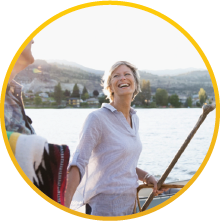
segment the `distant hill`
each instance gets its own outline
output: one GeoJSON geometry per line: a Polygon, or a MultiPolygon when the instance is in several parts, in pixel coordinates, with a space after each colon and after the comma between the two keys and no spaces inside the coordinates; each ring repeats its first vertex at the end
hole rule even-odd
{"type": "Polygon", "coordinates": [[[152,89],[150,89],[154,92],[155,92],[157,88],[161,88],[165,89],[171,94],[175,93],[187,96],[194,94],[197,94],[200,89],[200,88],[204,88],[208,95],[214,95],[213,85],[212,84],[210,76],[207,70],[202,70],[204,71],[194,71],[183,74],[174,75],[168,76],[170,75],[159,76],[144,72],[140,72],[141,79],[150,80],[152,89]]]}
{"type": "Polygon", "coordinates": [[[165,75],[171,76],[176,75],[183,74],[195,71],[202,71],[205,69],[190,68],[186,68],[184,69],[174,69],[158,70],[142,70],[145,72],[160,76],[167,76],[165,75]]]}
{"type": "MultiPolygon", "coordinates": [[[[183,69],[175,69],[157,70],[141,70],[139,71],[149,73],[151,74],[161,76],[169,75],[170,76],[182,74],[188,73],[194,71],[203,71],[203,69],[191,68],[187,68],[183,69]]],[[[86,67],[75,62],[72,62],[64,60],[47,60],[47,62],[52,64],[63,65],[72,67],[76,67],[88,72],[97,74],[102,75],[104,74],[104,70],[97,70],[86,67]]]]}
{"type": "Polygon", "coordinates": [[[98,70],[93,69],[85,67],[84,66],[79,64],[75,62],[71,62],[64,60],[47,60],[47,62],[52,64],[63,65],[67,66],[80,68],[80,69],[85,71],[88,72],[100,75],[103,75],[104,71],[98,70]]]}
{"type": "MultiPolygon", "coordinates": [[[[75,63],[71,62],[67,64],[63,64],[55,62],[53,63],[49,63],[44,60],[37,60],[31,65],[17,75],[15,80],[24,85],[24,90],[31,90],[35,92],[41,91],[44,92],[49,91],[53,91],[56,84],[60,82],[63,90],[67,89],[71,90],[76,82],[82,90],[84,85],[91,94],[95,90],[102,91],[101,82],[101,78],[105,71],[96,70],[85,67],[75,63]]],[[[212,83],[209,74],[207,70],[196,70],[174,75],[162,75],[162,76],[147,72],[148,71],[139,71],[141,79],[149,80],[151,84],[151,91],[155,92],[157,88],[162,88],[167,90],[169,94],[177,93],[179,95],[188,96],[193,94],[197,94],[200,88],[204,88],[208,95],[213,95],[214,93],[212,83]]]]}
{"type": "Polygon", "coordinates": [[[22,71],[16,76],[15,80],[24,85],[24,90],[31,90],[35,92],[35,93],[39,91],[46,92],[46,91],[50,92],[54,90],[54,84],[58,84],[59,81],[64,86],[63,90],[73,87],[75,83],[86,86],[87,90],[91,92],[94,90],[102,91],[101,82],[101,75],[91,72],[89,72],[78,67],[64,65],[56,63],[49,63],[44,60],[36,60],[33,64],[29,65],[26,69],[22,71]],[[38,72],[34,71],[38,69],[38,72]],[[32,83],[34,80],[34,84],[32,83]]]}

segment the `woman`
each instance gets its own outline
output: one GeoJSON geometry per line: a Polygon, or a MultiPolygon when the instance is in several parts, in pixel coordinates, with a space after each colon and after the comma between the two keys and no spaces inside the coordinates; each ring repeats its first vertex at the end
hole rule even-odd
{"type": "Polygon", "coordinates": [[[89,114],[84,124],[80,134],[78,146],[70,165],[67,184],[67,188],[65,196],[65,205],[69,208],[73,195],[76,199],[80,191],[83,197],[83,203],[89,204],[92,215],[103,216],[119,216],[133,214],[136,198],[136,189],[138,185],[138,179],[149,184],[154,184],[154,194],[157,195],[163,192],[163,190],[157,190],[157,182],[154,177],[141,169],[137,168],[137,164],[142,147],[138,132],[139,124],[138,118],[134,109],[130,107],[131,102],[140,90],[140,86],[139,75],[136,67],[128,62],[120,61],[114,64],[109,71],[103,76],[104,84],[104,92],[110,100],[110,104],[103,104],[101,108],[89,114]]]}

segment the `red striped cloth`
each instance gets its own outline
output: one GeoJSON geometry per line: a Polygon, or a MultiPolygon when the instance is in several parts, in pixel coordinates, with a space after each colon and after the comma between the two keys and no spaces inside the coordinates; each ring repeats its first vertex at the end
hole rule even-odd
{"type": "Polygon", "coordinates": [[[48,144],[48,151],[45,149],[43,154],[42,161],[38,167],[39,168],[35,168],[35,172],[36,174],[37,180],[34,179],[33,182],[43,193],[55,201],[63,205],[64,205],[64,195],[66,187],[67,172],[67,168],[69,161],[70,154],[69,147],[65,145],[62,145],[48,144]]]}

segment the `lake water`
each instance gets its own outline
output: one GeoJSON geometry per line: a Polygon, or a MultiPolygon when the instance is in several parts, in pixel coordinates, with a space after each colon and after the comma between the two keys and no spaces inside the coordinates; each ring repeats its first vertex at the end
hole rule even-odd
{"type": "MultiPolygon", "coordinates": [[[[182,108],[180,109],[137,109],[137,115],[139,116],[140,124],[139,133],[143,145],[143,149],[138,162],[138,167],[149,172],[158,178],[162,175],[169,164],[195,125],[199,117],[202,113],[202,109],[192,109],[182,108]]],[[[47,138],[49,143],[64,144],[68,145],[72,156],[76,147],[79,133],[85,119],[87,115],[96,109],[26,109],[26,114],[32,118],[34,127],[37,134],[47,138]]],[[[196,172],[203,161],[211,142],[214,130],[215,120],[215,111],[212,111],[207,117],[184,152],[167,179],[167,182],[190,179],[196,172]]]]}

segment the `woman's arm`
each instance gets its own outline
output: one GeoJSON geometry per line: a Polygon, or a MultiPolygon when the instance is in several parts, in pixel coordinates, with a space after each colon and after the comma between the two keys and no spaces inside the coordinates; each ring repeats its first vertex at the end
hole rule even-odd
{"type": "Polygon", "coordinates": [[[66,207],[70,207],[71,202],[77,188],[79,184],[85,173],[85,169],[88,164],[91,154],[93,150],[98,144],[100,141],[102,132],[100,120],[99,119],[94,112],[90,113],[85,121],[82,129],[79,136],[79,139],[77,147],[70,164],[70,167],[67,179],[67,185],[65,195],[65,205],[66,207]]]}
{"type": "Polygon", "coordinates": [[[138,176],[138,179],[142,181],[144,181],[144,176],[145,178],[146,174],[148,174],[148,173],[144,171],[137,167],[136,168],[136,172],[138,176]]]}
{"type": "Polygon", "coordinates": [[[136,167],[136,172],[138,176],[138,179],[148,184],[153,184],[154,186],[153,191],[155,196],[157,196],[159,194],[164,193],[162,192],[169,190],[167,189],[163,189],[163,188],[159,190],[157,188],[157,181],[152,175],[146,179],[146,175],[148,175],[148,173],[147,172],[140,169],[141,168],[136,167]]]}
{"type": "Polygon", "coordinates": [[[74,194],[80,182],[80,174],[79,170],[77,166],[72,166],[69,171],[68,175],[67,176],[67,185],[65,195],[65,206],[69,208],[74,194]]]}

